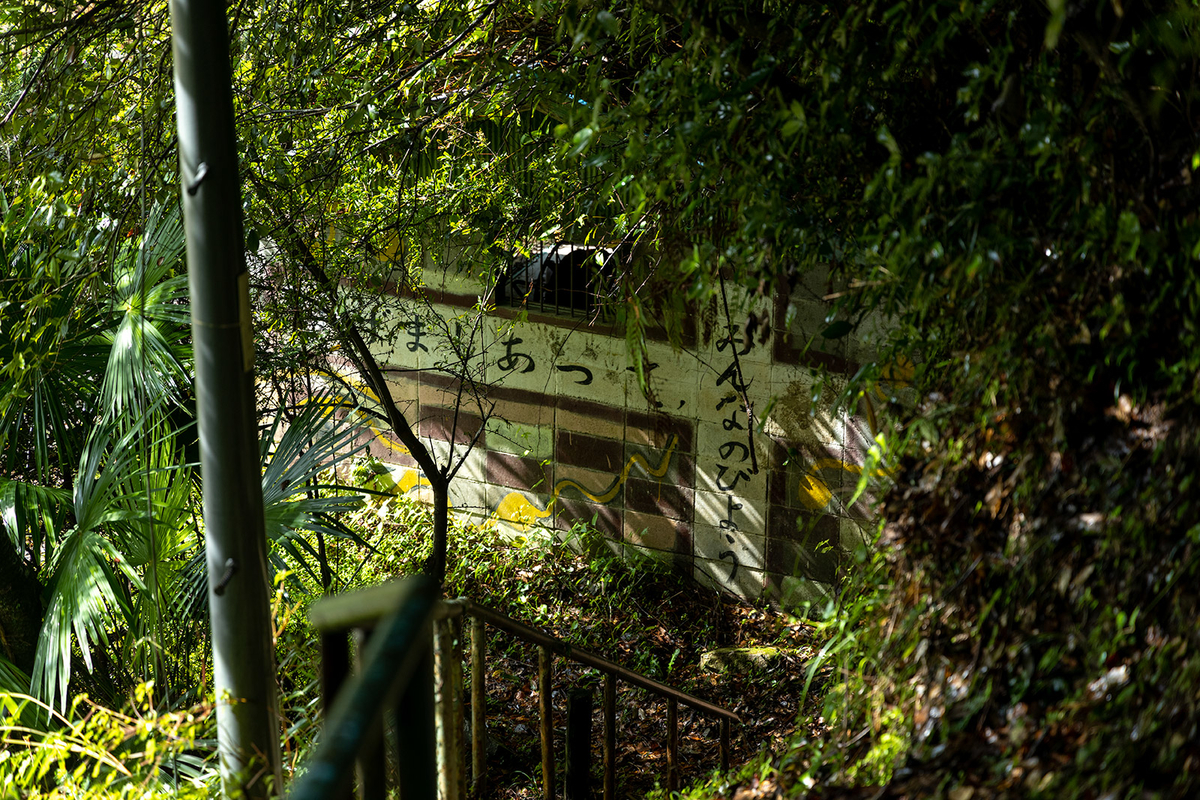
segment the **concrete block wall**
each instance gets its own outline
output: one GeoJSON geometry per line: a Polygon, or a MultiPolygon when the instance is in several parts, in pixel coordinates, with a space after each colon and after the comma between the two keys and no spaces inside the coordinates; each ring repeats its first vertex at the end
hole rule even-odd
{"type": "MultiPolygon", "coordinates": [[[[849,505],[872,437],[865,420],[832,410],[832,397],[856,364],[850,357],[868,355],[871,341],[820,338],[830,306],[802,288],[791,296],[759,309],[731,298],[741,313],[730,326],[720,314],[702,314],[678,351],[664,341],[649,341],[645,367],[650,396],[641,393],[622,330],[574,319],[501,310],[481,320],[473,365],[487,387],[476,395],[437,366],[447,349],[428,324],[399,325],[397,338],[379,347],[380,360],[394,368],[393,395],[439,458],[464,461],[450,491],[455,510],[524,534],[532,527],[563,531],[580,522],[594,525],[617,546],[661,555],[702,582],[754,599],[765,594],[791,604],[827,596],[846,557],[861,540],[869,511],[864,501],[849,505]],[[752,339],[745,338],[742,324],[749,313],[764,321],[752,339]],[[814,398],[814,367],[825,371],[825,392],[814,398]],[[751,402],[750,416],[737,390],[740,382],[751,402]]],[[[401,320],[466,319],[475,297],[443,291],[424,301],[397,298],[395,312],[401,320]]],[[[373,429],[372,453],[392,466],[400,486],[423,492],[414,461],[386,430],[373,429]]]]}

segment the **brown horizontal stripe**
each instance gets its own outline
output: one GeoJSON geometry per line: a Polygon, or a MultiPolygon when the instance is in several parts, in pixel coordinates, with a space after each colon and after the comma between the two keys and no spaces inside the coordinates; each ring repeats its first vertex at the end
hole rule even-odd
{"type": "Polygon", "coordinates": [[[567,530],[577,523],[594,527],[601,532],[619,541],[622,537],[623,521],[623,509],[577,500],[565,499],[560,496],[555,502],[555,526],[562,530],[567,530]]]}
{"type": "Polygon", "coordinates": [[[691,521],[694,508],[694,494],[692,490],[667,483],[634,478],[630,478],[624,488],[626,509],[651,514],[658,514],[671,519],[686,521],[691,521]]]}
{"type": "MultiPolygon", "coordinates": [[[[454,410],[449,408],[425,406],[422,409],[422,416],[418,424],[418,435],[442,441],[450,441],[451,433],[456,444],[470,443],[483,424],[483,420],[477,415],[462,410],[458,411],[456,419],[454,410]]],[[[484,445],[485,435],[481,433],[477,445],[484,445]]]]}
{"type": "Polygon", "coordinates": [[[617,440],[600,438],[573,432],[560,430],[556,432],[555,447],[555,460],[561,464],[577,466],[612,474],[620,473],[624,465],[624,442],[617,440]]]}
{"type": "Polygon", "coordinates": [[[663,448],[670,446],[672,439],[677,437],[675,452],[688,453],[694,452],[694,422],[690,419],[670,416],[664,413],[639,412],[630,410],[626,412],[627,440],[633,444],[645,444],[652,447],[663,448]]]}
{"type": "Polygon", "coordinates": [[[486,457],[486,471],[487,481],[492,484],[546,494],[550,491],[552,472],[551,466],[533,458],[512,455],[489,450],[486,457]]]}
{"type": "Polygon", "coordinates": [[[574,413],[615,423],[624,423],[626,412],[624,408],[587,400],[563,396],[558,396],[556,406],[560,409],[574,413]]]}

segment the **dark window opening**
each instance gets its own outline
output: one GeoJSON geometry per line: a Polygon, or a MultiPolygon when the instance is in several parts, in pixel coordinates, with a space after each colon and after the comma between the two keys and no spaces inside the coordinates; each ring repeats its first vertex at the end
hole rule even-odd
{"type": "Polygon", "coordinates": [[[559,244],[545,247],[533,253],[529,258],[517,260],[501,280],[497,292],[499,305],[527,309],[531,311],[560,314],[576,317],[605,317],[605,305],[602,301],[608,281],[604,263],[611,254],[607,249],[569,244],[559,244]]]}

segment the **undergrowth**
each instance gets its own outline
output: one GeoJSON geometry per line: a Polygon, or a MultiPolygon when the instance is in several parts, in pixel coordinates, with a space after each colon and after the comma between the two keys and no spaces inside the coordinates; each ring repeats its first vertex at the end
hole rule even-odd
{"type": "MultiPolygon", "coordinates": [[[[825,682],[824,674],[808,687],[803,664],[814,652],[813,628],[806,621],[702,588],[664,562],[619,549],[586,525],[555,534],[534,529],[524,536],[503,536],[494,528],[459,520],[453,525],[445,595],[463,595],[648,676],[736,711],[745,722],[734,730],[732,763],[750,762],[761,749],[780,750],[793,734],[805,691],[825,682]],[[700,655],[716,646],[771,646],[776,657],[769,668],[735,672],[702,671],[700,655]]],[[[141,685],[120,709],[106,708],[77,693],[69,711],[60,715],[17,693],[4,693],[0,724],[7,750],[0,757],[0,797],[116,797],[207,796],[217,790],[211,675],[205,683],[188,696],[203,700],[186,708],[167,707],[151,683],[141,685]]],[[[499,797],[526,798],[540,795],[536,648],[500,632],[490,631],[487,673],[490,784],[499,797]]],[[[316,574],[301,570],[278,572],[272,601],[285,778],[301,770],[320,733],[319,645],[307,618],[307,606],[323,594],[316,574]]],[[[418,572],[427,553],[432,526],[429,507],[401,497],[374,494],[347,522],[370,544],[366,550],[331,541],[327,552],[333,592],[345,592],[418,572]]],[[[618,787],[623,796],[644,795],[666,779],[666,702],[638,688],[618,685],[618,787]]],[[[685,780],[716,773],[717,721],[680,706],[680,768],[685,780]]],[[[599,673],[557,658],[552,697],[558,746],[561,751],[567,690],[587,686],[597,692],[593,764],[598,782],[600,761],[599,673]]]]}
{"type": "MultiPolygon", "coordinates": [[[[452,530],[445,594],[466,596],[645,675],[734,710],[745,722],[734,731],[732,764],[752,760],[761,750],[776,751],[787,743],[805,704],[805,687],[815,696],[827,677],[823,673],[806,687],[805,663],[813,655],[813,627],[805,620],[702,588],[667,563],[618,546],[586,525],[556,534],[536,528],[521,536],[502,536],[494,527],[459,524],[452,530]],[[732,673],[705,672],[699,667],[702,653],[716,646],[770,645],[778,656],[770,668],[732,673]]],[[[488,780],[502,797],[534,797],[540,795],[539,742],[537,734],[536,649],[505,634],[490,632],[487,679],[490,751],[488,780]]],[[[642,690],[618,684],[619,789],[622,796],[641,796],[666,780],[666,702],[642,690]]],[[[419,570],[428,540],[428,509],[400,498],[380,498],[359,512],[360,527],[378,550],[358,569],[358,580],[367,584],[419,570]]],[[[719,730],[716,721],[680,707],[681,773],[690,781],[715,769],[719,730]]],[[[600,764],[599,673],[559,658],[555,669],[554,700],[560,749],[567,689],[582,686],[596,690],[593,764],[600,764]]]]}

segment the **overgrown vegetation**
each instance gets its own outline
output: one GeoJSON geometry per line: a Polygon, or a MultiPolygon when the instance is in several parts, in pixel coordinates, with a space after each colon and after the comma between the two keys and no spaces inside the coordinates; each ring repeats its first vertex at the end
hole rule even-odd
{"type": "MultiPolygon", "coordinates": [[[[797,714],[805,704],[803,661],[813,654],[811,625],[798,618],[698,587],[661,561],[614,549],[612,541],[583,525],[558,538],[533,528],[528,537],[509,538],[490,526],[459,525],[453,530],[446,596],[465,596],[649,676],[737,711],[746,723],[735,730],[733,761],[740,764],[766,747],[782,747],[798,721],[797,714]],[[766,646],[776,656],[767,667],[742,671],[701,670],[701,654],[717,646],[737,647],[766,646]]],[[[490,635],[487,677],[491,782],[500,797],[532,797],[540,795],[536,648],[494,630],[490,635]]],[[[364,562],[333,560],[366,584],[419,571],[431,542],[428,510],[404,498],[377,498],[358,513],[357,524],[378,550],[364,562]]],[[[637,796],[666,781],[665,703],[642,690],[623,685],[618,694],[619,772],[623,795],[637,796]]],[[[706,775],[716,767],[717,726],[715,721],[681,707],[681,763],[687,777],[706,775]]],[[[599,692],[600,674],[560,659],[555,667],[554,700],[560,749],[567,689],[589,685],[599,692]]],[[[599,737],[593,743],[593,764],[600,764],[599,737]]],[[[593,730],[601,731],[598,693],[593,730]]]]}
{"type": "Polygon", "coordinates": [[[1195,264],[1200,252],[1194,172],[1200,169],[1196,8],[1183,3],[1048,5],[984,3],[958,6],[860,5],[823,14],[807,40],[815,76],[802,107],[818,109],[797,141],[795,160],[834,147],[862,171],[845,171],[840,190],[808,193],[832,224],[809,260],[829,259],[848,282],[836,315],[848,331],[868,313],[890,313],[895,331],[890,348],[856,376],[867,397],[897,355],[916,361],[917,407],[892,409],[899,427],[883,432],[896,485],[882,502],[878,563],[862,576],[861,594],[836,613],[828,663],[841,678],[826,701],[829,740],[801,742],[770,764],[749,795],[797,794],[819,785],[824,797],[876,785],[883,796],[1187,797],[1200,782],[1196,589],[1200,522],[1194,498],[1200,356],[1194,323],[1200,300],[1195,264]]]}
{"type": "MultiPolygon", "coordinates": [[[[811,652],[809,626],[796,618],[748,605],[711,591],[702,591],[657,560],[620,558],[601,535],[581,526],[560,541],[544,534],[508,540],[493,528],[459,523],[454,527],[446,594],[467,596],[655,678],[735,709],[748,723],[735,732],[733,757],[738,762],[751,758],[768,741],[780,747],[794,728],[801,680],[800,660],[811,652]],[[778,647],[783,655],[767,669],[724,673],[700,670],[700,653],[716,645],[778,647]]],[[[190,692],[167,696],[150,681],[133,687],[126,696],[97,703],[78,691],[61,713],[27,695],[20,683],[1,692],[0,733],[8,748],[0,762],[0,797],[208,796],[216,787],[212,677],[203,668],[190,692]]],[[[321,596],[323,574],[282,550],[279,557],[293,569],[277,572],[273,608],[286,775],[301,769],[320,733],[319,642],[306,620],[306,605],[321,596]]],[[[487,676],[491,782],[499,797],[540,797],[540,746],[537,733],[536,652],[532,647],[493,631],[490,642],[487,676]]],[[[344,523],[357,537],[330,540],[326,566],[340,592],[419,572],[432,542],[433,520],[429,508],[405,497],[374,493],[344,523]]],[[[619,691],[619,760],[622,791],[640,795],[665,779],[665,705],[641,690],[625,687],[619,691]]],[[[688,776],[708,774],[715,766],[716,724],[681,708],[681,763],[688,776]]],[[[556,668],[554,695],[560,749],[567,688],[599,685],[597,673],[562,661],[556,668]]],[[[315,549],[316,532],[291,540],[299,553],[315,549]]]]}
{"type": "MultiPolygon", "coordinates": [[[[484,277],[503,262],[497,251],[545,231],[623,243],[626,256],[616,288],[631,353],[642,351],[646,319],[687,320],[684,303],[711,301],[730,283],[767,302],[813,272],[832,275],[823,295],[838,300],[819,339],[831,343],[886,319],[893,335],[853,378],[842,401],[881,423],[878,444],[896,483],[883,501],[879,554],[854,568],[856,583],[826,615],[821,654],[803,673],[830,680],[820,738],[803,734],[740,787],[751,795],[870,792],[896,796],[1189,797],[1200,782],[1196,580],[1200,525],[1195,503],[1200,297],[1196,172],[1200,169],[1200,13],[1184,0],[779,4],[656,2],[237,6],[233,12],[251,230],[263,238],[326,243],[317,255],[331,280],[357,285],[402,276],[419,285],[426,245],[470,242],[484,277]],[[913,364],[914,407],[897,404],[897,364],[913,364]],[[363,261],[329,242],[329,225],[380,258],[363,261]]],[[[5,479],[38,482],[63,510],[85,452],[98,401],[101,374],[92,348],[117,317],[95,304],[97,275],[124,275],[108,256],[102,273],[74,272],[79,246],[119,254],[139,197],[148,205],[175,192],[163,7],[101,3],[83,10],[26,4],[0,9],[7,34],[0,66],[6,198],[38,194],[35,233],[6,245],[5,331],[3,380],[17,388],[0,398],[9,434],[5,479]],[[44,236],[73,214],[103,221],[115,238],[44,236]],[[61,388],[31,381],[41,367],[67,367],[61,388]]],[[[129,520],[106,517],[102,537],[64,510],[1,554],[4,573],[51,582],[60,572],[22,548],[73,530],[91,547],[89,564],[129,600],[145,574],[101,557],[129,520]]],[[[750,316],[748,335],[771,332],[761,307],[750,316]]],[[[281,275],[293,275],[305,254],[292,247],[281,275]]],[[[62,651],[52,674],[63,676],[74,652],[62,651]]],[[[82,656],[98,627],[85,617],[82,656]]],[[[5,599],[14,619],[30,612],[5,599]]],[[[288,346],[309,347],[301,330],[288,346]]],[[[733,792],[721,782],[700,792],[733,792]]]]}

